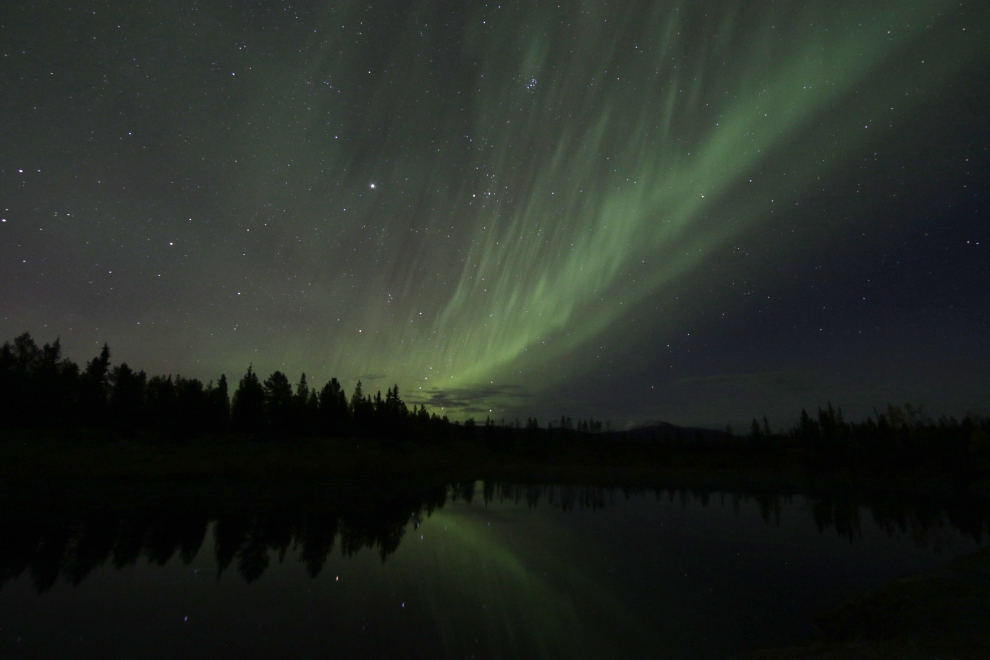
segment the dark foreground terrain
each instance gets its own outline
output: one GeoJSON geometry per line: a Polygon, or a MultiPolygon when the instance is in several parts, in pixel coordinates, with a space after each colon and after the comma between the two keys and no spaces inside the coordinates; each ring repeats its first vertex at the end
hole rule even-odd
{"type": "Polygon", "coordinates": [[[840,609],[820,614],[815,622],[822,633],[821,640],[810,646],[761,651],[745,656],[746,660],[795,660],[799,658],[866,660],[878,659],[931,660],[938,658],[981,659],[990,656],[990,547],[958,558],[940,570],[903,578],[876,590],[852,596],[840,609]]]}
{"type": "MultiPolygon", "coordinates": [[[[42,431],[8,432],[0,442],[0,499],[7,514],[19,519],[15,526],[23,530],[40,523],[31,548],[51,545],[49,537],[63,527],[46,523],[75,510],[129,520],[128,529],[148,511],[199,511],[203,521],[238,515],[249,508],[257,520],[285,518],[285,509],[309,516],[362,520],[347,536],[352,544],[379,547],[383,557],[397,545],[411,516],[426,515],[452,492],[473,490],[474,482],[515,483],[537,498],[542,484],[564,484],[626,492],[649,490],[689,493],[702,498],[722,492],[756,499],[771,518],[779,498],[797,494],[810,498],[819,526],[854,535],[859,508],[866,507],[875,519],[890,527],[901,526],[907,509],[920,520],[945,516],[959,529],[976,539],[990,531],[990,488],[985,469],[979,464],[952,471],[920,465],[883,471],[873,466],[820,466],[798,452],[715,451],[707,448],[631,444],[602,450],[580,445],[540,454],[500,453],[474,441],[441,445],[366,440],[305,439],[277,442],[222,436],[183,442],[157,442],[99,431],[58,434],[42,431]]],[[[900,579],[878,590],[855,595],[837,610],[822,613],[813,621],[822,635],[812,646],[761,651],[744,656],[750,660],[805,658],[990,658],[990,548],[955,560],[939,571],[900,579]]],[[[8,578],[39,564],[27,551],[11,554],[8,578]]],[[[68,569],[55,562],[39,572],[44,585],[68,569]]],[[[167,548],[182,547],[181,533],[167,548]]]]}
{"type": "Polygon", "coordinates": [[[949,484],[990,495],[990,460],[973,456],[964,461],[824,461],[812,450],[799,447],[757,447],[744,443],[643,441],[614,437],[578,442],[549,442],[507,451],[494,449],[482,441],[454,441],[441,444],[364,438],[350,439],[319,437],[275,440],[232,434],[177,440],[118,433],[102,429],[0,431],[0,478],[5,481],[66,480],[191,480],[220,478],[278,480],[428,478],[434,481],[503,478],[648,486],[685,473],[703,482],[731,475],[756,475],[762,480],[791,482],[824,477],[857,481],[879,479],[892,483],[903,482],[926,488],[949,484]]]}

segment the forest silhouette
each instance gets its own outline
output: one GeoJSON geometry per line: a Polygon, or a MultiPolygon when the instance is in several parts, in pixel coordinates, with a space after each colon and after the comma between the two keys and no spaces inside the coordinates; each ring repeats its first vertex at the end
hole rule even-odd
{"type": "Polygon", "coordinates": [[[542,427],[536,419],[476,423],[472,418],[462,423],[415,405],[410,409],[401,398],[397,384],[385,393],[366,394],[359,380],[349,398],[335,377],[319,388],[311,387],[303,373],[294,388],[286,374],[277,370],[262,381],[250,365],[232,395],[225,375],[204,385],[199,379],[168,375],[150,376],[123,363],[113,366],[108,345],[82,368],[62,356],[59,339],[40,348],[27,332],[0,346],[0,429],[52,429],[95,428],[160,442],[221,435],[279,442],[306,437],[378,439],[385,448],[400,448],[403,443],[448,446],[454,442],[477,442],[496,453],[546,459],[581,448],[589,460],[618,459],[624,456],[661,462],[686,453],[719,454],[741,460],[757,458],[771,460],[799,452],[806,464],[818,468],[839,468],[850,465],[896,469],[913,466],[950,471],[985,469],[990,463],[990,418],[983,416],[929,418],[921,405],[889,406],[862,422],[849,422],[830,404],[813,416],[803,410],[793,427],[773,429],[767,418],[754,419],[747,434],[661,425],[618,432],[593,419],[571,420],[568,416],[542,427]]]}

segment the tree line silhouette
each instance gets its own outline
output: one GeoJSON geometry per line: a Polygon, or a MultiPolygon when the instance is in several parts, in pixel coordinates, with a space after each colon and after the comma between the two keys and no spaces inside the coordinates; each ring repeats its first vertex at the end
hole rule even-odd
{"type": "Polygon", "coordinates": [[[791,428],[772,431],[767,417],[752,420],[746,442],[749,446],[767,453],[781,453],[793,448],[801,448],[808,462],[826,468],[852,464],[880,466],[894,468],[921,464],[942,469],[984,469],[990,466],[990,417],[971,414],[961,419],[945,416],[934,419],[925,413],[923,405],[906,404],[902,406],[888,404],[884,412],[874,409],[876,418],[868,417],[862,422],[849,422],[844,419],[841,408],[836,409],[830,403],[812,416],[802,409],[798,422],[791,428]]]}
{"type": "Polygon", "coordinates": [[[426,405],[407,407],[396,384],[385,393],[366,394],[359,380],[349,398],[335,377],[319,388],[311,388],[304,373],[294,387],[284,373],[276,371],[262,381],[250,365],[231,396],[226,375],[204,385],[200,380],[178,376],[152,376],[123,364],[112,366],[108,345],[82,368],[62,356],[59,340],[39,348],[27,332],[0,346],[0,428],[101,427],[125,433],[145,432],[155,437],[181,438],[232,433],[272,439],[300,437],[373,438],[394,447],[405,441],[445,445],[456,440],[478,441],[497,452],[543,458],[578,449],[594,460],[624,455],[661,462],[675,453],[720,453],[742,459],[755,456],[773,459],[798,449],[810,465],[827,468],[848,465],[897,467],[920,464],[955,470],[990,464],[990,418],[983,416],[929,418],[921,406],[892,406],[859,423],[849,422],[830,404],[813,416],[803,411],[793,428],[772,430],[768,418],[754,419],[747,434],[662,425],[619,432],[598,420],[574,420],[565,416],[543,428],[536,419],[476,423],[472,418],[462,424],[427,410],[426,405]]]}
{"type": "MultiPolygon", "coordinates": [[[[335,546],[345,558],[365,549],[377,550],[383,562],[398,549],[407,529],[453,501],[471,502],[477,495],[474,480],[406,488],[388,488],[367,484],[364,492],[326,498],[325,490],[303,496],[285,497],[233,509],[220,498],[199,497],[194,505],[187,501],[165,501],[148,508],[118,510],[102,505],[70,513],[32,510],[31,506],[8,507],[0,515],[0,586],[27,573],[38,593],[46,592],[61,580],[77,586],[95,569],[107,565],[120,569],[144,561],[162,566],[174,559],[190,564],[211,535],[218,580],[230,568],[250,583],[262,576],[276,557],[280,563],[291,549],[311,577],[319,576],[335,546]]],[[[853,542],[861,536],[861,522],[867,514],[888,536],[907,535],[919,546],[944,543],[946,527],[979,543],[990,530],[990,511],[971,496],[956,492],[936,496],[879,490],[819,488],[805,492],[808,513],[822,533],[829,529],[853,542]]],[[[683,486],[645,488],[483,481],[479,494],[485,505],[496,502],[560,507],[564,510],[609,508],[618,498],[648,497],[708,507],[714,500],[737,509],[744,502],[755,502],[765,524],[780,524],[782,506],[796,494],[752,486],[732,492],[707,487],[683,486]]]]}
{"type": "MultiPolygon", "coordinates": [[[[444,444],[457,439],[475,439],[481,434],[491,446],[512,450],[545,437],[535,419],[498,424],[487,418],[482,428],[471,418],[463,424],[427,410],[425,405],[409,408],[401,398],[397,383],[383,394],[366,394],[359,380],[349,398],[337,378],[332,378],[319,389],[310,387],[304,372],[294,388],[286,374],[276,371],[262,381],[250,365],[232,394],[225,374],[204,385],[199,379],[168,375],[149,376],[143,371],[134,371],[126,362],[112,367],[109,345],[82,368],[62,356],[59,339],[39,347],[27,332],[0,347],[0,428],[72,427],[77,426],[105,427],[125,432],[145,430],[168,437],[190,437],[233,432],[271,439],[310,436],[374,438],[389,441],[406,440],[444,444]]],[[[565,437],[602,432],[602,423],[593,419],[575,421],[562,416],[557,436],[565,437]]]]}
{"type": "Polygon", "coordinates": [[[143,371],[134,371],[126,362],[112,367],[108,345],[82,369],[61,355],[60,340],[39,348],[27,332],[0,347],[0,425],[9,428],[57,426],[96,426],[125,431],[152,430],[167,435],[183,437],[233,432],[276,437],[308,435],[370,437],[408,436],[449,436],[451,424],[447,418],[429,414],[424,406],[411,409],[400,399],[398,385],[388,389],[385,397],[365,395],[360,380],[349,400],[335,377],[318,390],[309,386],[304,373],[294,389],[284,373],[277,370],[262,382],[250,365],[232,395],[225,375],[204,385],[199,379],[168,375],[150,376],[143,371]]]}

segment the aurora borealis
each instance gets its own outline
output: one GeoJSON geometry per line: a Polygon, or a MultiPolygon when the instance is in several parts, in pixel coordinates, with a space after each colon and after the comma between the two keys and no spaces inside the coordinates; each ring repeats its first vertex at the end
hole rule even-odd
{"type": "Polygon", "coordinates": [[[891,401],[923,401],[935,414],[987,409],[990,348],[990,224],[987,220],[990,95],[990,6],[981,1],[821,2],[269,2],[176,2],[9,3],[0,12],[0,324],[5,340],[28,329],[41,343],[60,336],[66,354],[81,363],[109,341],[114,359],[151,372],[237,380],[251,362],[261,375],[276,369],[321,384],[331,377],[372,390],[398,383],[405,399],[460,417],[573,416],[722,426],[765,413],[784,423],[800,409],[834,401],[856,415],[891,401]]]}

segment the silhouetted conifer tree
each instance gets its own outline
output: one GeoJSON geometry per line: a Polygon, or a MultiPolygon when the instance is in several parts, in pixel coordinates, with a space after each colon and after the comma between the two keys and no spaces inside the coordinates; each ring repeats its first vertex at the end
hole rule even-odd
{"type": "Polygon", "coordinates": [[[813,445],[817,444],[820,437],[818,429],[818,425],[808,414],[806,410],[802,409],[799,424],[799,433],[802,440],[806,443],[813,445]]]}
{"type": "Polygon", "coordinates": [[[61,357],[60,339],[56,339],[52,344],[45,344],[42,350],[42,358],[35,372],[36,389],[34,395],[38,401],[34,413],[40,425],[44,425],[74,421],[75,409],[75,398],[78,388],[78,367],[72,362],[61,357]]]}
{"type": "Polygon", "coordinates": [[[5,343],[3,351],[5,355],[2,359],[6,373],[6,381],[4,398],[6,405],[5,423],[10,426],[28,426],[37,425],[42,422],[42,396],[37,377],[39,369],[43,361],[43,354],[26,331],[14,339],[13,347],[5,343]]]}
{"type": "Polygon", "coordinates": [[[280,371],[275,371],[264,382],[265,406],[269,430],[276,435],[281,437],[290,435],[293,430],[291,421],[292,409],[292,387],[287,377],[280,371]]]}
{"type": "Polygon", "coordinates": [[[351,397],[350,405],[352,409],[358,409],[364,402],[362,385],[362,381],[358,379],[351,397]]]}
{"type": "Polygon", "coordinates": [[[244,433],[260,433],[264,431],[265,423],[265,391],[250,365],[247,372],[241,380],[232,400],[231,413],[231,422],[234,431],[244,433]]]}
{"type": "Polygon", "coordinates": [[[177,399],[175,386],[171,375],[167,376],[155,376],[149,379],[145,389],[146,411],[146,422],[155,433],[173,433],[177,428],[177,399]]]}
{"type": "Polygon", "coordinates": [[[136,373],[125,363],[121,363],[111,371],[110,378],[111,387],[109,409],[111,423],[116,427],[132,431],[142,424],[145,402],[146,375],[143,371],[136,373]]]}
{"type": "Polygon", "coordinates": [[[363,394],[362,383],[359,379],[351,396],[351,412],[352,426],[351,430],[357,437],[371,437],[375,416],[374,403],[370,396],[366,397],[363,394]]]}
{"type": "Polygon", "coordinates": [[[9,341],[5,341],[0,350],[0,427],[14,427],[18,421],[16,417],[17,405],[15,398],[19,389],[18,387],[15,366],[16,362],[13,352],[13,348],[9,341]]]}
{"type": "Polygon", "coordinates": [[[314,424],[315,408],[311,407],[311,392],[306,380],[306,374],[302,373],[292,400],[292,433],[296,435],[303,435],[312,433],[314,424]]]}
{"type": "Polygon", "coordinates": [[[79,388],[79,368],[74,362],[61,356],[60,340],[56,339],[54,343],[43,347],[43,358],[39,373],[40,383],[40,395],[44,400],[41,414],[45,423],[56,423],[60,424],[75,423],[78,415],[77,399],[79,388]]]}
{"type": "Polygon", "coordinates": [[[177,431],[181,436],[186,437],[196,436],[205,432],[207,423],[207,403],[204,389],[201,381],[195,378],[191,379],[176,376],[175,383],[176,397],[177,431]]]}
{"type": "Polygon", "coordinates": [[[226,432],[230,423],[230,402],[226,377],[222,374],[216,386],[211,381],[206,388],[207,412],[206,430],[211,433],[220,434],[226,432]]]}
{"type": "Polygon", "coordinates": [[[311,435],[317,433],[319,414],[319,398],[315,389],[310,390],[308,399],[306,405],[306,433],[311,435]]]}
{"type": "Polygon", "coordinates": [[[491,420],[490,416],[486,416],[483,432],[482,440],[485,445],[486,446],[492,449],[499,449],[497,440],[498,438],[497,431],[494,420],[491,420]]]}
{"type": "Polygon", "coordinates": [[[332,378],[322,389],[319,396],[319,413],[318,434],[334,437],[342,437],[347,434],[348,406],[345,393],[336,378],[332,378]]]}
{"type": "Polygon", "coordinates": [[[104,424],[107,420],[107,415],[109,388],[109,375],[110,355],[109,346],[105,343],[99,356],[93,359],[88,363],[80,378],[79,402],[81,415],[84,421],[91,424],[104,424]]]}
{"type": "Polygon", "coordinates": [[[31,405],[34,398],[31,374],[35,362],[40,360],[39,351],[27,332],[14,339],[14,346],[6,341],[0,351],[0,382],[3,417],[0,424],[11,427],[31,424],[31,405]]]}
{"type": "Polygon", "coordinates": [[[14,345],[17,368],[22,372],[26,374],[32,374],[40,364],[42,360],[42,352],[31,337],[29,333],[25,332],[15,338],[14,345]]]}

